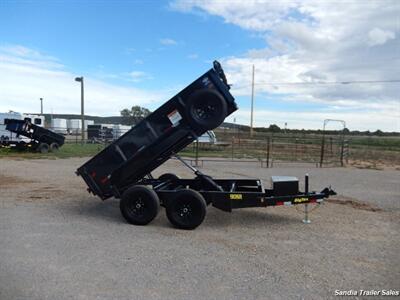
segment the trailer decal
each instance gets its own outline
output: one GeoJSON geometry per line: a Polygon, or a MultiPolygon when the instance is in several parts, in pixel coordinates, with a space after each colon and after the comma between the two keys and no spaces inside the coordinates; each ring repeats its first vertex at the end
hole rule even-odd
{"type": "Polygon", "coordinates": [[[182,118],[182,117],[178,111],[178,110],[175,109],[175,110],[170,113],[167,115],[173,126],[174,126],[179,123],[179,122],[182,118]]]}
{"type": "Polygon", "coordinates": [[[309,198],[303,197],[298,197],[300,198],[295,198],[294,201],[294,203],[299,203],[308,202],[309,200],[309,198]]]}

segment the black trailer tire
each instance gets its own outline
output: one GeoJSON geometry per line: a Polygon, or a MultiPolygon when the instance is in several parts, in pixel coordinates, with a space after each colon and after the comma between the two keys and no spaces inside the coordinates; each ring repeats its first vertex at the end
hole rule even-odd
{"type": "Polygon", "coordinates": [[[171,224],[178,228],[183,229],[189,230],[194,229],[200,225],[203,221],[205,217],[206,213],[206,203],[202,195],[196,191],[190,189],[187,189],[176,192],[176,196],[169,202],[166,208],[166,214],[171,224]]]}
{"type": "Polygon", "coordinates": [[[173,181],[181,179],[176,174],[170,173],[165,173],[165,174],[160,175],[158,179],[161,181],[173,181]]]}
{"type": "Polygon", "coordinates": [[[59,144],[55,142],[53,143],[51,143],[50,146],[50,151],[53,152],[57,152],[59,149],[59,144]]]}
{"type": "Polygon", "coordinates": [[[131,187],[124,192],[120,201],[120,209],[121,213],[127,222],[131,224],[138,225],[146,225],[152,221],[157,215],[159,210],[160,204],[159,198],[155,191],[149,187],[141,185],[137,185],[131,187]]]}
{"type": "Polygon", "coordinates": [[[186,109],[189,122],[195,127],[199,127],[204,130],[211,130],[219,126],[224,120],[227,114],[227,104],[222,95],[216,91],[208,89],[202,89],[196,91],[190,95],[187,104],[187,109],[186,109]]]}
{"type": "Polygon", "coordinates": [[[43,153],[42,154],[50,152],[49,151],[49,145],[46,143],[40,143],[37,148],[36,151],[37,149],[37,152],[43,153]]]}

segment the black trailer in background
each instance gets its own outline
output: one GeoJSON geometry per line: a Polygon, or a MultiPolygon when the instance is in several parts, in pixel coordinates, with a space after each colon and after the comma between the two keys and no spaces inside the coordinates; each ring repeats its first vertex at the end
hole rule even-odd
{"type": "Polygon", "coordinates": [[[104,200],[111,197],[121,198],[120,205],[121,213],[128,222],[137,225],[146,225],[154,219],[158,212],[160,205],[166,208],[167,217],[174,226],[185,229],[194,229],[203,222],[208,204],[225,211],[245,207],[259,207],[318,202],[335,192],[325,188],[321,193],[308,192],[308,183],[305,192],[299,192],[298,179],[288,178],[277,178],[273,189],[264,189],[260,179],[215,179],[202,173],[188,164],[176,154],[207,131],[217,127],[238,108],[232,95],[224,73],[219,63],[215,61],[214,67],[193,82],[126,133],[77,169],[77,174],[82,176],[88,187],[88,191],[104,200]],[[156,179],[152,177],[151,172],[172,157],[175,157],[194,172],[195,179],[180,179],[174,174],[167,173],[156,179]]]}
{"type": "Polygon", "coordinates": [[[23,136],[30,139],[30,142],[20,141],[19,142],[6,140],[2,141],[2,146],[13,146],[20,149],[31,149],[43,153],[50,151],[56,151],[64,144],[65,138],[64,136],[56,133],[40,126],[33,124],[28,120],[9,119],[5,119],[6,130],[14,133],[18,136],[23,136]]]}
{"type": "Polygon", "coordinates": [[[115,136],[114,129],[100,124],[95,124],[91,125],[87,125],[87,140],[91,143],[109,143],[113,141],[115,136]]]}

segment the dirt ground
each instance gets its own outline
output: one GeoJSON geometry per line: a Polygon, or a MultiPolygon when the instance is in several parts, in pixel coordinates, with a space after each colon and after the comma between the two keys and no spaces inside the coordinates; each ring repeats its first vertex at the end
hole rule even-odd
{"type": "MultiPolygon", "coordinates": [[[[302,178],[305,173],[310,173],[311,188],[318,190],[330,184],[338,192],[338,196],[326,202],[311,213],[312,224],[302,224],[302,206],[235,210],[231,214],[209,207],[204,223],[194,231],[182,231],[171,227],[163,210],[153,222],[146,226],[129,226],[120,215],[118,201],[114,199],[103,202],[87,193],[85,183],[73,173],[87,159],[74,158],[47,160],[0,160],[0,299],[266,299],[332,299],[336,290],[400,290],[400,172],[343,168],[318,168],[303,166],[289,166],[266,169],[250,163],[204,163],[202,171],[213,176],[223,178],[261,178],[268,187],[270,175],[293,175],[302,178]]],[[[191,173],[175,161],[170,161],[156,171],[155,175],[172,172],[184,177],[192,177],[191,173]]]]}

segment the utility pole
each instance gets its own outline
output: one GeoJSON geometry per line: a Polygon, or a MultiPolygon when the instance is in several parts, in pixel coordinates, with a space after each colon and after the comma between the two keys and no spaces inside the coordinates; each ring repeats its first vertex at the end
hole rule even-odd
{"type": "Polygon", "coordinates": [[[84,77],[82,76],[80,77],[76,77],[75,80],[76,81],[81,83],[81,134],[82,144],[84,141],[85,134],[84,131],[84,77]]]}
{"type": "Polygon", "coordinates": [[[254,85],[255,67],[253,63],[252,70],[252,86],[251,103],[251,111],[250,128],[250,136],[253,136],[253,121],[254,99],[254,85]]]}
{"type": "Polygon", "coordinates": [[[41,115],[43,115],[43,98],[40,98],[41,104],[41,115]]]}

